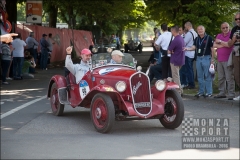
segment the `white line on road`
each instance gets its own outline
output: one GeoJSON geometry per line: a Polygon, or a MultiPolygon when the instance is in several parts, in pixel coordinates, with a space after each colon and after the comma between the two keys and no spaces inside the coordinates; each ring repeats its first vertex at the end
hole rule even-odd
{"type": "Polygon", "coordinates": [[[47,97],[45,96],[43,96],[39,98],[26,103],[18,107],[7,112],[3,114],[2,114],[0,119],[2,119],[20,110],[32,104],[37,102],[38,101],[42,100],[43,99],[47,97]]]}

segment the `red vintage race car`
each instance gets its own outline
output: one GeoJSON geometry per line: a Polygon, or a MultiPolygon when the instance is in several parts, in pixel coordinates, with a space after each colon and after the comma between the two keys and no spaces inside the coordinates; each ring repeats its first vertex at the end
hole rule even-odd
{"type": "Polygon", "coordinates": [[[53,114],[59,116],[63,114],[65,105],[71,105],[73,108],[80,107],[90,108],[90,114],[93,125],[98,132],[104,133],[109,132],[114,125],[114,121],[135,120],[158,119],[165,128],[173,129],[179,127],[184,116],[184,107],[182,99],[180,95],[175,89],[180,87],[172,82],[167,82],[159,80],[151,87],[148,76],[142,71],[140,66],[136,67],[136,61],[131,54],[124,53],[123,64],[109,64],[111,57],[111,53],[100,53],[92,56],[91,64],[92,68],[85,74],[81,81],[77,85],[74,74],[68,73],[64,76],[60,75],[55,75],[51,78],[49,83],[47,97],[50,98],[50,102],[53,114]]]}

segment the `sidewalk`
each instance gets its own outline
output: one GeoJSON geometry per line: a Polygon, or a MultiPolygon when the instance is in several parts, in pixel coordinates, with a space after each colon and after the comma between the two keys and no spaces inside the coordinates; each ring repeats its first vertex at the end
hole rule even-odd
{"type": "MultiPolygon", "coordinates": [[[[228,98],[214,98],[214,96],[205,98],[203,97],[196,98],[193,94],[183,94],[183,98],[187,98],[192,99],[198,101],[209,101],[215,103],[216,105],[221,103],[222,105],[222,103],[229,104],[229,106],[238,106],[239,108],[240,104],[240,101],[228,100],[228,98]]],[[[239,95],[239,93],[236,93],[236,95],[239,95]]]]}

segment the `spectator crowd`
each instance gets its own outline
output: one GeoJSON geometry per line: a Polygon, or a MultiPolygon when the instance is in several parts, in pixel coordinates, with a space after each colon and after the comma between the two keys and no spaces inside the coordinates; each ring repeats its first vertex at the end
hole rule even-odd
{"type": "Polygon", "coordinates": [[[240,96],[235,94],[235,83],[240,88],[239,66],[240,62],[239,54],[240,40],[240,12],[235,14],[234,18],[236,25],[231,30],[228,22],[223,22],[220,26],[221,32],[214,38],[206,33],[205,26],[201,25],[197,26],[196,31],[194,30],[191,22],[186,22],[183,28],[179,26],[168,27],[167,24],[161,24],[161,34],[158,29],[154,28],[155,37],[153,41],[153,52],[148,61],[150,62],[149,77],[151,82],[155,77],[157,80],[161,79],[167,81],[170,79],[179,85],[179,92],[182,96],[184,89],[196,89],[195,82],[194,69],[196,67],[196,72],[198,84],[198,91],[195,97],[213,97],[213,81],[217,71],[218,75],[218,87],[219,93],[213,98],[228,98],[228,100],[240,100],[240,96]],[[194,61],[196,61],[196,66],[194,67],[194,61]]]}
{"type": "Polygon", "coordinates": [[[1,75],[2,85],[6,85],[10,84],[8,80],[19,80],[31,78],[34,78],[34,74],[36,74],[35,67],[37,66],[41,68],[39,69],[46,70],[47,70],[47,66],[50,61],[51,53],[53,49],[53,44],[55,44],[55,42],[52,38],[52,34],[50,32],[48,37],[46,34],[43,34],[41,39],[38,42],[35,38],[35,36],[34,32],[30,32],[29,35],[25,41],[22,38],[20,33],[13,35],[12,39],[7,41],[7,37],[9,39],[8,34],[2,30],[1,31],[1,35],[2,41],[0,45],[1,65],[1,75]],[[40,52],[38,52],[38,49],[40,45],[40,52]]]}
{"type": "MultiPolygon", "coordinates": [[[[235,94],[235,83],[240,88],[239,66],[240,62],[239,52],[240,48],[240,12],[235,14],[234,18],[236,25],[231,30],[228,22],[223,22],[220,26],[221,32],[214,38],[206,33],[205,25],[198,25],[195,31],[191,22],[186,22],[183,28],[175,25],[170,28],[165,23],[161,25],[161,30],[154,28],[155,37],[153,43],[153,53],[150,57],[149,61],[150,63],[149,76],[150,82],[154,78],[169,81],[169,79],[179,85],[178,91],[182,96],[184,89],[196,89],[194,78],[194,61],[196,61],[196,70],[198,85],[198,91],[195,97],[212,97],[213,95],[213,82],[216,70],[218,74],[218,85],[219,93],[213,97],[215,98],[228,98],[228,100],[240,100],[240,96],[235,94]],[[217,62],[215,66],[215,57],[217,62]]],[[[21,80],[24,78],[34,78],[34,74],[36,74],[35,68],[38,63],[41,70],[48,70],[47,66],[53,47],[54,41],[50,32],[49,35],[43,34],[41,39],[38,42],[34,37],[34,32],[30,32],[28,37],[25,41],[21,39],[21,34],[15,35],[13,41],[9,35],[4,36],[4,33],[1,27],[1,38],[2,40],[0,48],[1,58],[2,84],[6,85],[10,83],[6,80],[21,80]],[[40,54],[37,52],[40,45],[40,54]]]]}

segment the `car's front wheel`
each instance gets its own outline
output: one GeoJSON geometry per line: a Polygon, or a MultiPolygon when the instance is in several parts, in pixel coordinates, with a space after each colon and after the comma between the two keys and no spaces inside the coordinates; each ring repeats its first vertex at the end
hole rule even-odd
{"type": "Polygon", "coordinates": [[[178,127],[179,127],[182,122],[184,115],[184,105],[181,97],[179,93],[175,90],[167,90],[165,95],[165,99],[164,114],[160,119],[161,124],[166,128],[170,129],[174,129],[178,127]]]}
{"type": "Polygon", "coordinates": [[[91,104],[91,109],[90,114],[92,122],[96,130],[101,133],[106,133],[110,131],[114,123],[115,119],[115,112],[114,105],[112,99],[108,95],[101,93],[97,93],[93,98],[91,104]]]}
{"type": "Polygon", "coordinates": [[[56,83],[53,83],[51,87],[51,92],[50,101],[51,105],[52,113],[57,116],[61,116],[63,113],[64,109],[64,105],[60,103],[59,98],[58,89],[56,83]]]}

